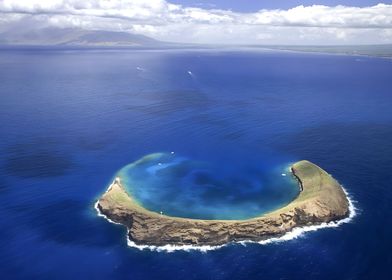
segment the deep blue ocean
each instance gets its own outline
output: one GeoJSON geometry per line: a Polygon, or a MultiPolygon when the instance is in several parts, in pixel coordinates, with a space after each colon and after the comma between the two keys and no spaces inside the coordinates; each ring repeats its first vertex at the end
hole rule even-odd
{"type": "MultiPolygon", "coordinates": [[[[0,279],[13,279],[390,279],[392,263],[392,76],[392,60],[368,57],[242,50],[105,50],[26,50],[0,50],[0,279]],[[195,162],[206,162],[215,168],[186,180],[192,183],[183,191],[186,195],[199,185],[210,189],[198,196],[196,201],[213,207],[213,211],[230,208],[230,203],[245,203],[283,179],[281,174],[289,164],[301,159],[307,159],[321,166],[341,182],[355,202],[358,214],[350,223],[309,233],[297,239],[265,245],[251,244],[244,246],[237,244],[204,253],[197,251],[158,252],[127,247],[125,228],[110,223],[98,216],[94,208],[95,201],[106,189],[121,168],[148,154],[157,152],[172,153],[195,162]]],[[[175,190],[145,201],[151,204],[174,200],[175,190]]],[[[280,204],[287,198],[282,192],[268,192],[269,198],[280,204]]],[[[166,187],[179,188],[172,184],[171,177],[166,187]]],[[[187,210],[178,207],[174,204],[173,211],[187,210]]]]}

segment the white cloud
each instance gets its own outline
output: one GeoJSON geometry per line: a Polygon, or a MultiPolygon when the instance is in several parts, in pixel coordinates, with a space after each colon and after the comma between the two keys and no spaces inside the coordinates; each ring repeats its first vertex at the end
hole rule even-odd
{"type": "Polygon", "coordinates": [[[286,10],[262,10],[252,13],[237,13],[232,11],[215,9],[204,9],[200,7],[186,7],[175,5],[163,0],[47,0],[0,0],[0,30],[13,30],[16,21],[28,21],[30,29],[34,27],[33,21],[37,22],[37,26],[78,27],[89,29],[117,30],[134,32],[151,36],[164,40],[207,43],[271,43],[304,44],[367,43],[392,42],[392,5],[380,4],[370,7],[352,7],[338,6],[332,7],[317,5],[304,7],[300,6],[286,10]]]}
{"type": "Polygon", "coordinates": [[[318,5],[308,6],[309,7],[300,6],[287,10],[272,10],[274,11],[263,10],[251,15],[247,22],[250,24],[256,24],[282,26],[296,26],[319,27],[330,27],[353,28],[392,28],[392,5],[378,4],[377,6],[361,8],[355,7],[349,7],[341,6],[331,7],[318,5]]]}

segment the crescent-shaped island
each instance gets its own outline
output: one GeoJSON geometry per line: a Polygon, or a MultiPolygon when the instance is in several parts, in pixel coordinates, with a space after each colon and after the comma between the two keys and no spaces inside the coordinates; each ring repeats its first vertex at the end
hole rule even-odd
{"type": "Polygon", "coordinates": [[[108,189],[96,203],[96,209],[110,221],[124,225],[128,230],[128,239],[138,245],[150,245],[154,246],[175,245],[195,245],[199,246],[210,245],[221,245],[232,242],[249,241],[261,241],[275,237],[280,237],[297,227],[302,227],[312,225],[319,225],[323,223],[340,220],[349,216],[349,201],[340,184],[329,174],[321,168],[311,162],[305,160],[294,163],[291,167],[292,174],[297,179],[300,190],[299,195],[287,205],[281,208],[254,218],[243,220],[212,220],[192,219],[168,216],[148,210],[140,205],[127,191],[120,179],[116,178],[108,189]]]}

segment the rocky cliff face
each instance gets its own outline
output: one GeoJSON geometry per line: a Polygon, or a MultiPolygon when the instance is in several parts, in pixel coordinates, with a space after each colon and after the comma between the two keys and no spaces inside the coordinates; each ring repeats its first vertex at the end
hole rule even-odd
{"type": "Polygon", "coordinates": [[[139,205],[128,195],[118,179],[114,181],[105,194],[99,199],[97,206],[100,212],[112,221],[122,224],[128,228],[129,239],[137,244],[150,245],[219,245],[234,241],[241,241],[246,240],[259,241],[283,235],[295,227],[318,224],[338,220],[349,215],[349,204],[346,196],[339,183],[326,172],[319,167],[307,161],[299,161],[292,166],[292,171],[298,180],[301,187],[301,191],[298,197],[285,207],[256,218],[245,220],[203,220],[179,218],[162,215],[148,210],[139,205]]]}

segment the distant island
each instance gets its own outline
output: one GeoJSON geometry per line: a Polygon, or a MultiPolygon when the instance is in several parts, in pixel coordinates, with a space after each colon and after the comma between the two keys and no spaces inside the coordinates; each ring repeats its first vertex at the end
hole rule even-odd
{"type": "Polygon", "coordinates": [[[376,45],[313,45],[315,46],[307,45],[280,45],[272,46],[274,45],[266,46],[260,46],[260,47],[269,49],[273,50],[290,51],[295,52],[314,53],[327,54],[346,55],[361,56],[365,56],[385,58],[392,58],[392,44],[378,44],[376,45]]]}
{"type": "Polygon", "coordinates": [[[360,45],[282,45],[260,44],[256,45],[214,44],[200,44],[190,43],[168,42],[157,40],[144,35],[136,34],[127,32],[98,30],[86,30],[79,28],[61,28],[50,27],[36,30],[22,30],[16,31],[0,32],[0,49],[22,49],[26,48],[33,49],[59,49],[57,50],[70,49],[87,50],[94,49],[192,49],[218,50],[222,51],[226,50],[273,51],[285,51],[334,54],[377,57],[388,58],[392,58],[392,44],[360,45]]]}
{"type": "Polygon", "coordinates": [[[0,46],[4,47],[8,46],[17,47],[32,47],[57,48],[61,49],[66,48],[142,48],[167,47],[175,44],[159,41],[143,35],[136,34],[125,32],[98,30],[87,30],[76,28],[45,28],[40,30],[26,31],[22,30],[18,32],[6,32],[0,33],[0,46]]]}
{"type": "Polygon", "coordinates": [[[221,245],[232,242],[249,241],[260,241],[275,237],[280,237],[297,227],[321,224],[342,219],[350,214],[348,198],[339,183],[325,171],[313,163],[304,160],[296,163],[291,166],[292,175],[298,180],[300,191],[299,196],[286,206],[255,218],[244,220],[204,220],[173,217],[154,212],[144,208],[139,204],[128,194],[119,178],[115,179],[108,189],[96,203],[96,209],[110,221],[124,225],[128,230],[128,239],[138,245],[151,245],[155,246],[174,245],[221,245]]]}

